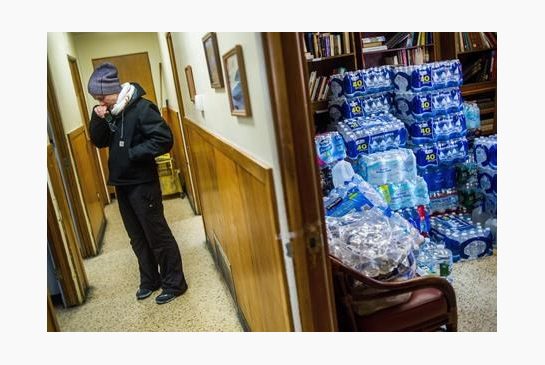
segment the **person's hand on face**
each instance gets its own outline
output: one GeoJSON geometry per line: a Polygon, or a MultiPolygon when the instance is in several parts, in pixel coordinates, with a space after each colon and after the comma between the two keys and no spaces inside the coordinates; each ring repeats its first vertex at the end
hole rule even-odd
{"type": "Polygon", "coordinates": [[[105,118],[105,115],[109,114],[109,113],[108,109],[106,105],[97,105],[94,110],[97,115],[101,118],[105,118]]]}

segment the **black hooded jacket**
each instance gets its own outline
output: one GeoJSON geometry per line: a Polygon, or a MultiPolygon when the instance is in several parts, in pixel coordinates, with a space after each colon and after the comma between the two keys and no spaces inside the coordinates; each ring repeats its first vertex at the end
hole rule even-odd
{"type": "Polygon", "coordinates": [[[98,117],[93,108],[90,123],[90,139],[97,148],[109,147],[109,159],[108,163],[109,171],[109,185],[133,185],[158,180],[158,173],[154,158],[170,151],[173,143],[172,133],[169,127],[161,116],[156,105],[141,97],[146,94],[142,87],[135,83],[131,83],[135,88],[135,93],[123,111],[116,116],[108,114],[106,119],[98,117]]]}

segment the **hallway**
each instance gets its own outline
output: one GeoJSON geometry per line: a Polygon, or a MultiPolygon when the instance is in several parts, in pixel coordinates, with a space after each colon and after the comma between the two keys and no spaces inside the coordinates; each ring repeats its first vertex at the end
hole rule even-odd
{"type": "Polygon", "coordinates": [[[142,301],[136,301],[135,293],[138,288],[138,270],[136,258],[130,246],[128,237],[123,226],[117,205],[115,200],[105,207],[105,213],[108,221],[102,251],[98,256],[83,261],[90,285],[87,300],[83,305],[65,309],[57,306],[57,315],[61,331],[161,331],[182,332],[205,331],[214,332],[231,331],[242,331],[237,315],[235,306],[227,288],[222,279],[204,242],[205,238],[201,216],[194,216],[187,199],[174,198],[163,201],[165,209],[165,215],[172,231],[181,249],[184,271],[189,287],[184,295],[165,305],[157,305],[154,299],[161,291],[154,292],[152,296],[142,301]]]}

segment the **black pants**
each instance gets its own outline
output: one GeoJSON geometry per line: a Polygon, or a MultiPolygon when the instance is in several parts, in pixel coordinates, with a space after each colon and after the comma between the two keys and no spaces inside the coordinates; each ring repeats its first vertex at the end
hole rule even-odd
{"type": "Polygon", "coordinates": [[[177,294],[182,292],[186,284],[183,272],[181,255],[178,247],[164,216],[161,191],[159,181],[148,183],[124,186],[116,186],[116,192],[120,211],[132,248],[136,255],[138,262],[140,274],[140,288],[155,290],[161,287],[164,291],[177,294]]]}

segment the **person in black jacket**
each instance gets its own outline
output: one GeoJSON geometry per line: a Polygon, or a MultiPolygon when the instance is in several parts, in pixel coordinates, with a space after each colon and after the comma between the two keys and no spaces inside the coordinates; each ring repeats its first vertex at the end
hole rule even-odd
{"type": "Polygon", "coordinates": [[[161,287],[163,292],[155,298],[158,304],[164,304],[183,294],[188,287],[184,276],[180,251],[164,216],[161,191],[155,158],[169,151],[173,143],[171,130],[162,118],[156,105],[141,97],[146,94],[142,87],[136,83],[126,83],[120,86],[117,68],[112,63],[102,63],[91,75],[88,85],[88,91],[99,104],[93,108],[89,127],[91,140],[97,148],[109,147],[109,185],[115,186],[118,203],[123,222],[130,239],[131,246],[137,257],[140,274],[140,285],[136,295],[137,299],[145,299],[161,287]]]}

